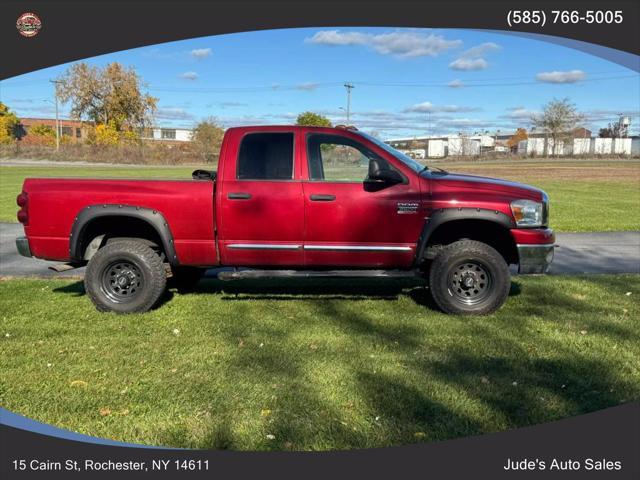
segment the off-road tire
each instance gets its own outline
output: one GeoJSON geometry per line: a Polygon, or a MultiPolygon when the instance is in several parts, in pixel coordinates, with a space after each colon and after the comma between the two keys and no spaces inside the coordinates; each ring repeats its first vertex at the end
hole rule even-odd
{"type": "Polygon", "coordinates": [[[429,286],[433,300],[443,312],[451,314],[474,315],[484,315],[492,313],[502,306],[508,296],[511,284],[509,268],[503,257],[492,247],[484,243],[471,240],[460,240],[446,246],[441,249],[433,260],[429,272],[429,286]]]}
{"type": "Polygon", "coordinates": [[[205,269],[190,267],[178,267],[173,269],[172,274],[167,283],[168,288],[176,288],[181,293],[187,293],[193,291],[204,275],[205,269]]]}
{"type": "Polygon", "coordinates": [[[164,292],[166,285],[166,274],[164,265],[160,257],[149,245],[133,240],[123,240],[107,244],[98,250],[88,263],[84,279],[86,293],[99,311],[106,312],[110,311],[123,314],[145,312],[154,307],[164,292]]]}

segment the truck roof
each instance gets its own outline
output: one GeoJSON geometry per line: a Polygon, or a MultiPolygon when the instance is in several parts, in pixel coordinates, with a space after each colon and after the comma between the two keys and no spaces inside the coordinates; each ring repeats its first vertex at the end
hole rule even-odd
{"type": "Polygon", "coordinates": [[[284,130],[288,131],[302,129],[320,130],[325,131],[329,130],[342,131],[359,131],[355,126],[339,125],[328,127],[296,125],[252,125],[248,126],[229,127],[229,131],[233,130],[256,131],[277,131],[284,130]]]}

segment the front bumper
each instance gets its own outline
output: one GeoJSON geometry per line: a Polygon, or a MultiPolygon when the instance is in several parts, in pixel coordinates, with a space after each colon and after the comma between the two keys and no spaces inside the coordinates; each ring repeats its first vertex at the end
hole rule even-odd
{"type": "Polygon", "coordinates": [[[519,268],[518,272],[522,274],[539,274],[547,272],[554,257],[555,244],[518,244],[517,247],[519,258],[519,268]]]}
{"type": "Polygon", "coordinates": [[[25,257],[32,257],[32,255],[28,241],[27,237],[20,237],[16,238],[16,246],[19,253],[21,255],[25,257]]]}

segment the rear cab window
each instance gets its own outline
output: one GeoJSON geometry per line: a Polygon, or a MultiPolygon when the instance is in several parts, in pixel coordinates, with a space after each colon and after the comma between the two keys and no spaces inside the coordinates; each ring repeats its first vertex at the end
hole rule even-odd
{"type": "Polygon", "coordinates": [[[242,138],[237,159],[236,176],[237,180],[292,180],[294,176],[294,132],[269,132],[261,133],[248,133],[242,138]]]}

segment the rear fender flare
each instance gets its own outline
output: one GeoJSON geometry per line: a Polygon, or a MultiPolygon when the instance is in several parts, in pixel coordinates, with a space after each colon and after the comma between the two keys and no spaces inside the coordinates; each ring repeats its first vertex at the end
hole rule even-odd
{"type": "Polygon", "coordinates": [[[162,213],[156,210],[138,206],[115,204],[89,205],[80,211],[74,220],[70,235],[69,249],[71,261],[78,262],[82,262],[84,255],[81,250],[82,246],[82,238],[87,226],[93,221],[102,217],[126,217],[138,219],[143,221],[150,225],[157,233],[162,242],[162,246],[169,262],[172,266],[179,265],[179,260],[175,250],[174,239],[168,223],[162,213]]]}
{"type": "Polygon", "coordinates": [[[435,232],[437,228],[446,223],[459,220],[479,220],[493,222],[503,227],[508,230],[516,227],[515,222],[512,217],[502,212],[495,210],[476,208],[442,208],[433,211],[430,217],[427,218],[417,244],[415,263],[416,267],[423,256],[431,235],[435,232]]]}

